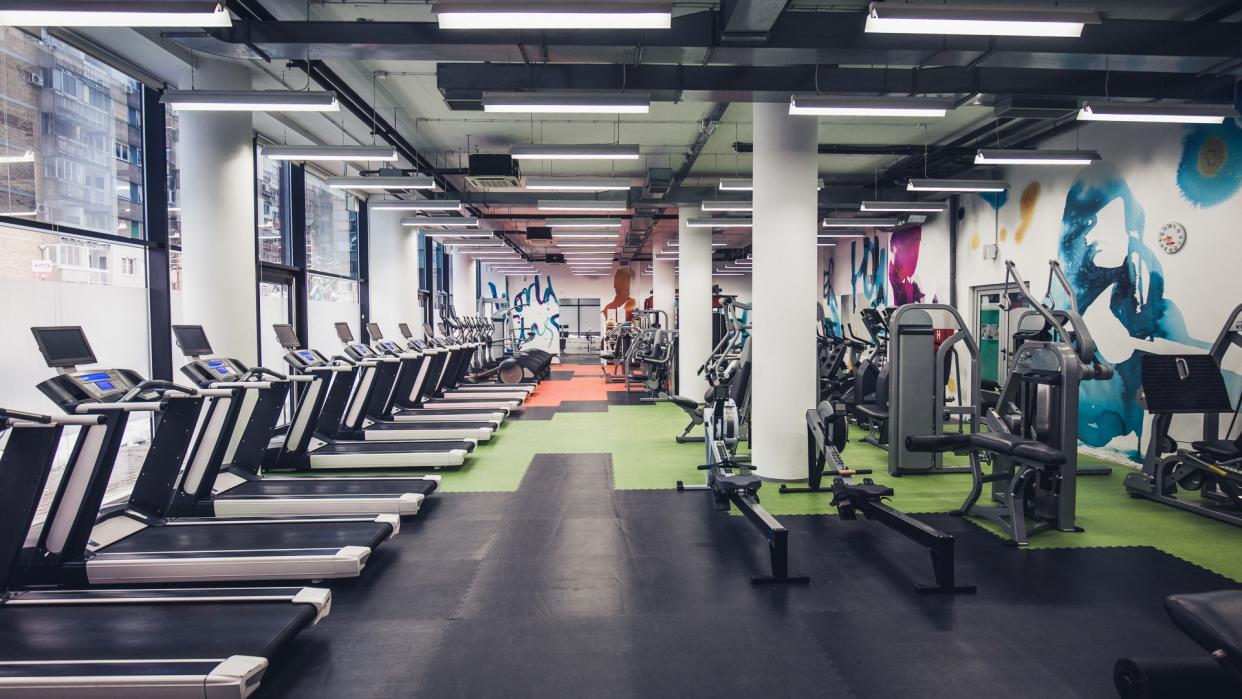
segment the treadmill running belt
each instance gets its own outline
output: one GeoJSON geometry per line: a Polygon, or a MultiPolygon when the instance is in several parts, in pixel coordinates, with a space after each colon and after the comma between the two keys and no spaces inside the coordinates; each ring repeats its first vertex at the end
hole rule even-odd
{"type": "Polygon", "coordinates": [[[258,551],[288,549],[328,549],[349,546],[364,546],[374,549],[391,534],[391,526],[377,522],[340,522],[328,524],[313,524],[290,522],[258,525],[238,525],[204,524],[147,527],[103,549],[100,553],[165,552],[176,557],[181,552],[254,550],[258,551]]]}
{"type": "Polygon", "coordinates": [[[344,454],[407,453],[442,453],[454,450],[464,450],[470,453],[474,448],[474,442],[467,441],[384,442],[376,441],[374,442],[338,442],[324,445],[312,451],[312,455],[344,454]]]}
{"type": "Polygon", "coordinates": [[[437,429],[441,430],[452,429],[478,430],[481,426],[479,422],[470,422],[428,421],[423,422],[374,422],[367,425],[364,429],[368,431],[375,430],[432,430],[437,429]]]}
{"type": "MultiPolygon", "coordinates": [[[[131,604],[30,606],[10,606],[0,609],[0,661],[71,660],[144,658],[159,659],[223,658],[233,655],[248,655],[269,658],[315,618],[313,605],[266,601],[247,604],[131,604]]],[[[5,666],[0,664],[0,676],[7,674],[5,666]]]]}
{"type": "Polygon", "coordinates": [[[247,482],[230,489],[217,497],[276,496],[290,496],[313,495],[320,496],[343,495],[399,495],[407,493],[428,495],[435,491],[438,485],[437,481],[429,479],[344,479],[325,481],[309,478],[298,478],[294,479],[269,479],[247,482]]]}

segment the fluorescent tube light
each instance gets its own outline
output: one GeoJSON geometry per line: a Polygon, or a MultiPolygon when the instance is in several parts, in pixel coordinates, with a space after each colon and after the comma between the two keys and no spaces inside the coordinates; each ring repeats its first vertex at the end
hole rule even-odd
{"type": "Polygon", "coordinates": [[[128,1],[100,2],[96,0],[9,0],[0,11],[0,26],[79,27],[231,27],[231,17],[224,3],[217,0],[171,1],[128,1]]]}
{"type": "Polygon", "coordinates": [[[968,179],[912,179],[908,182],[907,191],[924,192],[1001,192],[1008,190],[1008,183],[1004,181],[972,180],[968,179]]]}
{"type": "MultiPolygon", "coordinates": [[[[424,236],[432,238],[450,238],[473,239],[488,239],[492,238],[492,233],[488,231],[469,232],[449,230],[441,230],[439,231],[429,230],[424,232],[424,236]]],[[[447,244],[457,244],[452,242],[441,241],[447,244]]]]}
{"type": "Polygon", "coordinates": [[[865,31],[871,33],[1054,37],[1071,38],[1081,36],[1085,24],[1099,24],[1099,15],[1091,12],[1056,9],[991,9],[945,5],[914,5],[873,2],[869,8],[865,31]]]}
{"type": "Polygon", "coordinates": [[[464,208],[461,200],[412,200],[408,201],[370,201],[367,206],[373,211],[422,211],[426,212],[437,211],[460,211],[464,208]]]}
{"type": "Polygon", "coordinates": [[[554,232],[551,236],[555,239],[569,239],[592,240],[607,240],[619,238],[619,233],[606,232],[588,233],[566,233],[554,232]]]}
{"type": "Polygon", "coordinates": [[[638,145],[601,144],[597,145],[516,145],[511,147],[510,155],[513,159],[552,160],[637,160],[640,156],[640,149],[638,145]]]}
{"type": "Polygon", "coordinates": [[[947,204],[943,202],[911,202],[877,201],[863,201],[860,207],[861,212],[891,212],[930,213],[943,213],[947,208],[947,204]]]}
{"type": "Polygon", "coordinates": [[[342,161],[355,160],[396,161],[399,157],[395,148],[383,146],[275,145],[262,147],[262,154],[269,159],[278,160],[313,161],[342,161]]]}
{"type": "Polygon", "coordinates": [[[590,200],[539,200],[536,207],[541,211],[581,211],[592,212],[596,211],[607,212],[618,212],[628,210],[629,206],[628,201],[590,200]]]}
{"type": "Polygon", "coordinates": [[[716,272],[711,276],[718,277],[736,277],[745,276],[744,274],[735,272],[716,272]]]}
{"type": "Polygon", "coordinates": [[[449,247],[466,248],[499,248],[504,247],[504,243],[500,242],[468,242],[446,241],[442,244],[449,247]]]}
{"type": "Polygon", "coordinates": [[[992,149],[983,149],[978,151],[975,160],[975,164],[998,165],[1088,165],[1100,159],[1099,154],[1093,151],[1074,150],[1070,151],[1006,150],[992,149]]]}
{"type": "Polygon", "coordinates": [[[482,99],[484,111],[502,113],[634,113],[647,114],[650,108],[650,99],[648,95],[619,94],[615,93],[558,95],[545,93],[484,93],[482,99]]]}
{"type": "Polygon", "coordinates": [[[562,219],[549,219],[545,220],[545,226],[551,228],[606,229],[619,229],[622,224],[622,220],[612,219],[586,218],[564,218],[562,219]]]}
{"type": "MultiPolygon", "coordinates": [[[[477,228],[479,225],[479,219],[474,217],[465,217],[461,218],[445,217],[434,218],[428,217],[410,218],[402,219],[401,224],[404,226],[427,226],[461,228],[477,228]]],[[[444,233],[437,233],[430,230],[426,235],[443,235],[444,233]]],[[[491,231],[485,234],[491,235],[491,231]]]]}
{"type": "Polygon", "coordinates": [[[542,2],[505,3],[501,2],[438,2],[432,5],[441,29],[489,29],[512,30],[530,29],[547,30],[602,29],[669,29],[671,25],[671,4],[642,2],[616,3],[584,2],[564,3],[542,2]]]}
{"type": "Polygon", "coordinates": [[[722,218],[693,218],[687,219],[687,226],[692,227],[719,228],[749,228],[753,227],[753,219],[749,218],[722,218]]]}
{"type": "Polygon", "coordinates": [[[437,188],[434,178],[426,176],[351,176],[347,177],[329,177],[325,181],[329,188],[337,189],[382,190],[392,189],[401,190],[433,190],[437,188]]]}
{"type": "Polygon", "coordinates": [[[866,237],[866,233],[843,233],[821,234],[817,234],[817,240],[832,239],[853,239],[866,237]]]}
{"type": "Polygon", "coordinates": [[[858,98],[814,95],[793,95],[790,102],[789,115],[840,116],[915,117],[945,117],[951,104],[944,100],[921,98],[891,97],[862,97],[858,98]]]}
{"type": "Polygon", "coordinates": [[[1078,120],[1150,123],[1221,124],[1227,118],[1238,118],[1239,114],[1236,108],[1230,105],[1185,104],[1181,105],[1171,105],[1146,103],[1140,104],[1113,102],[1085,103],[1078,114],[1078,120]]]}
{"type": "MultiPolygon", "coordinates": [[[[679,243],[675,241],[670,241],[667,243],[668,247],[672,248],[675,253],[679,247],[679,243]]],[[[728,243],[722,242],[710,242],[711,247],[726,247],[728,243]]]]}
{"type": "Polygon", "coordinates": [[[893,218],[825,218],[822,222],[822,227],[827,228],[855,228],[864,227],[887,228],[895,227],[900,223],[899,219],[893,218]]]}
{"type": "Polygon", "coordinates": [[[608,242],[606,243],[557,243],[557,246],[563,248],[615,248],[616,242],[608,242]]]}
{"type": "Polygon", "coordinates": [[[630,178],[527,178],[524,189],[532,191],[627,191],[632,187],[630,178]]]}
{"type": "Polygon", "coordinates": [[[817,247],[835,247],[835,243],[817,243],[817,247]]]}
{"type": "MultiPolygon", "coordinates": [[[[721,178],[718,187],[719,191],[754,191],[753,179],[744,178],[721,178]]],[[[823,179],[817,179],[817,190],[822,190],[824,185],[823,179]]]]}
{"type": "Polygon", "coordinates": [[[261,111],[270,112],[293,111],[339,111],[339,106],[335,93],[326,91],[249,90],[229,91],[191,90],[166,90],[161,97],[161,103],[176,111],[261,111]]]}
{"type": "Polygon", "coordinates": [[[23,153],[18,155],[0,155],[0,164],[9,164],[30,163],[34,163],[34,154],[32,150],[27,150],[23,153]]]}
{"type": "Polygon", "coordinates": [[[701,210],[704,212],[753,212],[754,208],[753,202],[749,201],[706,200],[701,201],[701,210]]]}

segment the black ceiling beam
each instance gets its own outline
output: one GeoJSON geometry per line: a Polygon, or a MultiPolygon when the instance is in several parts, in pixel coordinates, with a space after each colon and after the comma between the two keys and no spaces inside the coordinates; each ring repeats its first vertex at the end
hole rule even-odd
{"type": "Polygon", "coordinates": [[[800,66],[704,66],[565,64],[504,64],[442,63],[437,66],[437,86],[448,101],[461,109],[480,98],[484,91],[542,90],[629,91],[650,93],[656,101],[766,102],[786,100],[794,93],[821,93],[967,95],[971,94],[1133,98],[1142,99],[1232,100],[1235,78],[1231,76],[1088,70],[1047,70],[1036,68],[955,67],[923,68],[800,66]]]}
{"type": "Polygon", "coordinates": [[[757,43],[762,44],[767,42],[769,33],[788,4],[790,0],[721,0],[721,39],[723,43],[757,43]]]}
{"type": "Polygon", "coordinates": [[[791,65],[798,64],[967,65],[985,56],[984,65],[1079,70],[1123,66],[1132,71],[1197,73],[1225,59],[1242,57],[1242,23],[1129,20],[1110,20],[1087,26],[1081,39],[866,34],[864,12],[784,12],[776,19],[763,45],[730,45],[721,39],[719,12],[707,11],[675,17],[669,30],[533,31],[477,31],[441,30],[435,22],[296,22],[237,20],[231,28],[166,32],[166,36],[208,53],[248,58],[301,59],[341,59],[523,62],[522,47],[536,48],[550,62],[634,63],[635,49],[641,46],[643,63],[791,65]]]}
{"type": "MultiPolygon", "coordinates": [[[[923,145],[843,144],[818,144],[818,155],[870,156],[899,156],[922,155],[925,149],[923,145]]],[[[753,153],[753,142],[734,142],[733,147],[735,152],[744,154],[753,153]]]]}

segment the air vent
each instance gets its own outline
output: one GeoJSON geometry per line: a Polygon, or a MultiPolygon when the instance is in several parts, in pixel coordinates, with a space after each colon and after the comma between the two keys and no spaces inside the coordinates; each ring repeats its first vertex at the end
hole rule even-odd
{"type": "Polygon", "coordinates": [[[526,229],[526,236],[527,240],[552,240],[552,232],[550,227],[537,227],[533,226],[526,229]]]}
{"type": "Polygon", "coordinates": [[[648,176],[642,193],[644,199],[662,199],[670,190],[672,185],[673,171],[669,168],[651,168],[648,172],[648,176]]]}
{"type": "Polygon", "coordinates": [[[1034,97],[1009,97],[996,100],[994,107],[994,113],[995,117],[1038,119],[1044,120],[1061,118],[1078,111],[1079,106],[1076,99],[1034,97]]]}
{"type": "Polygon", "coordinates": [[[469,166],[466,181],[476,188],[483,189],[516,188],[520,186],[520,171],[517,163],[507,154],[471,154],[469,158],[469,166]]]}
{"type": "Polygon", "coordinates": [[[563,254],[557,253],[550,253],[545,256],[545,263],[553,263],[562,264],[565,262],[565,258],[563,254]]]}

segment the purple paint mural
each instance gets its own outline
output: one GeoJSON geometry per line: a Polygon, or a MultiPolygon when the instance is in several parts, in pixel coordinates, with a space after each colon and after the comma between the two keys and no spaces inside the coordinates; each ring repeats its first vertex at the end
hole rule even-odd
{"type": "Polygon", "coordinates": [[[915,279],[919,258],[921,243],[921,227],[911,227],[893,233],[889,241],[889,282],[893,305],[899,306],[906,304],[923,302],[925,295],[915,279]]]}

